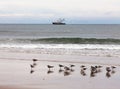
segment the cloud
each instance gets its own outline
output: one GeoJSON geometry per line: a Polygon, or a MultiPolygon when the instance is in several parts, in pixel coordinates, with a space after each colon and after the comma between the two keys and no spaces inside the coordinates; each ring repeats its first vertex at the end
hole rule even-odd
{"type": "Polygon", "coordinates": [[[48,18],[53,16],[53,14],[33,14],[29,13],[31,14],[27,13],[25,14],[23,13],[15,13],[11,14],[0,14],[0,17],[4,17],[7,18],[5,17],[10,18],[20,18],[18,17],[23,18],[21,17],[25,18],[23,17],[31,18],[29,17],[34,18],[40,18],[38,17],[43,18],[48,18]]]}
{"type": "Polygon", "coordinates": [[[98,19],[103,18],[101,19],[110,18],[120,18],[120,0],[0,0],[0,18],[4,18],[2,19],[9,18],[27,18],[31,19],[42,18],[57,18],[62,17],[71,19],[75,18],[82,19],[98,19]]]}

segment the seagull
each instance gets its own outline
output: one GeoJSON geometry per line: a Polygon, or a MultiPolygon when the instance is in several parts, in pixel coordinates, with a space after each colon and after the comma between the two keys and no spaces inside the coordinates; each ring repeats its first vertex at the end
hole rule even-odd
{"type": "Polygon", "coordinates": [[[99,65],[98,68],[102,68],[103,67],[99,65]]]}
{"type": "Polygon", "coordinates": [[[97,72],[97,68],[93,66],[91,66],[91,71],[95,73],[97,72]]]}
{"type": "Polygon", "coordinates": [[[47,66],[49,69],[54,67],[55,66],[48,65],[47,66]]]}
{"type": "Polygon", "coordinates": [[[91,67],[91,71],[96,70],[96,67],[92,66],[91,67]]]}
{"type": "Polygon", "coordinates": [[[81,69],[86,70],[88,68],[83,68],[81,69]]]}
{"type": "Polygon", "coordinates": [[[60,64],[59,65],[60,68],[65,66],[60,64]]]}
{"type": "Polygon", "coordinates": [[[34,63],[35,62],[39,60],[36,59],[32,59],[34,63]]]}
{"type": "Polygon", "coordinates": [[[70,67],[74,67],[76,65],[70,65],[70,67]]]}
{"type": "Polygon", "coordinates": [[[110,67],[106,67],[106,71],[110,72],[111,71],[110,67]]]}
{"type": "Polygon", "coordinates": [[[86,66],[82,65],[79,67],[83,68],[86,66]]]}
{"type": "Polygon", "coordinates": [[[66,66],[63,68],[66,70],[70,70],[70,68],[66,66]]]}
{"type": "Polygon", "coordinates": [[[111,66],[112,70],[113,69],[117,68],[115,66],[111,66]]]}

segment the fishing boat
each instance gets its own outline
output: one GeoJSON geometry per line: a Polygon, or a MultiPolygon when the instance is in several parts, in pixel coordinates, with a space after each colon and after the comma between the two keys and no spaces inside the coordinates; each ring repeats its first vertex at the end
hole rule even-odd
{"type": "Polygon", "coordinates": [[[51,23],[54,25],[65,25],[67,23],[62,22],[66,20],[64,19],[60,19],[62,18],[58,19],[58,20],[51,23]]]}

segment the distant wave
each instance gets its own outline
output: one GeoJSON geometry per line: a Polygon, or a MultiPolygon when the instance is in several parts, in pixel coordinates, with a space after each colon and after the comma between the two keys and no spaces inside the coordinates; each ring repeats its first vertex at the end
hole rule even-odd
{"type": "Polygon", "coordinates": [[[20,39],[14,38],[16,39],[12,38],[14,39],[0,39],[0,43],[21,43],[25,44],[23,43],[29,44],[29,43],[34,44],[38,43],[36,44],[44,44],[42,43],[47,44],[120,44],[120,39],[109,39],[111,38],[107,39],[103,39],[91,38],[34,38],[24,39],[20,39]]]}
{"type": "Polygon", "coordinates": [[[45,38],[41,39],[32,39],[31,41],[35,42],[39,42],[50,43],[63,44],[71,44],[69,43],[74,44],[120,44],[120,39],[104,39],[90,38],[45,38]]]}

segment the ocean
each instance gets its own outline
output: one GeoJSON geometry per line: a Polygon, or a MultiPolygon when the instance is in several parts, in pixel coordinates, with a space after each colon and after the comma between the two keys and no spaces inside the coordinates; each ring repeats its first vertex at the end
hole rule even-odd
{"type": "Polygon", "coordinates": [[[88,24],[82,25],[77,24],[75,25],[60,25],[34,24],[1,24],[0,27],[0,50],[16,52],[23,52],[44,54],[70,55],[74,55],[93,56],[104,56],[111,57],[115,56],[116,57],[120,57],[120,25],[111,25],[113,24],[105,25],[86,25],[88,24]]]}

